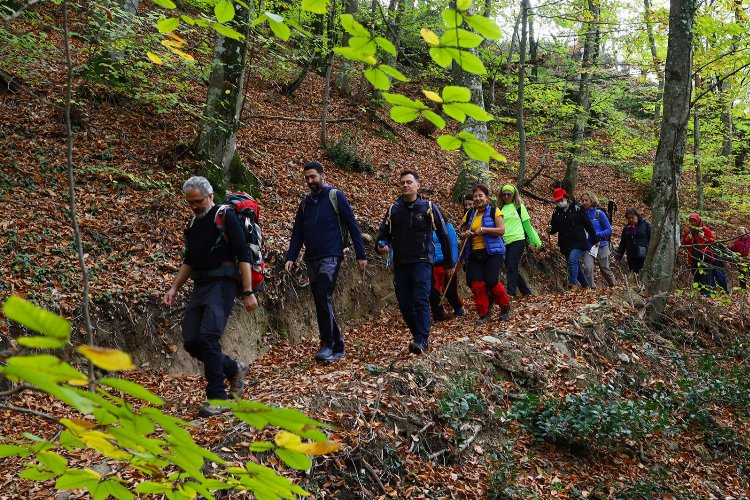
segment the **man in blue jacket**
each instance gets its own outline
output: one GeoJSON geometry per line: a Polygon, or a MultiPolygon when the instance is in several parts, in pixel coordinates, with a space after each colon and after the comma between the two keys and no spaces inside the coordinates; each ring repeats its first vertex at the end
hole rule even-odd
{"type": "MultiPolygon", "coordinates": [[[[430,320],[430,305],[429,300],[435,251],[432,235],[434,229],[443,248],[450,249],[451,245],[445,222],[437,205],[423,198],[418,194],[419,186],[419,176],[414,170],[406,169],[400,175],[401,196],[394,202],[388,210],[379,229],[377,251],[386,255],[393,246],[394,286],[400,310],[413,338],[407,349],[413,354],[422,354],[428,347],[430,320]]],[[[454,270],[455,262],[452,252],[444,252],[443,263],[449,278],[454,270]]]]}
{"type": "Polygon", "coordinates": [[[329,363],[337,361],[345,355],[344,337],[336,322],[332,295],[335,288],[338,273],[344,254],[344,247],[348,238],[347,234],[351,236],[360,271],[364,272],[367,264],[365,247],[350,204],[342,192],[332,187],[325,182],[323,166],[316,161],[310,161],[303,167],[304,179],[311,192],[303,200],[296,214],[288,251],[286,255],[285,270],[289,273],[304,244],[305,247],[304,258],[310,283],[311,292],[314,300],[319,331],[320,347],[314,358],[320,362],[329,363]]]}

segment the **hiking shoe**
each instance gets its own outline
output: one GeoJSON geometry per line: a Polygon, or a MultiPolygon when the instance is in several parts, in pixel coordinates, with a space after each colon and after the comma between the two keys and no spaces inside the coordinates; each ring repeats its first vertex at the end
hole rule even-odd
{"type": "Polygon", "coordinates": [[[499,316],[499,320],[502,321],[506,321],[509,319],[509,315],[511,311],[511,306],[509,303],[506,309],[501,309],[501,312],[499,316]]]}
{"type": "Polygon", "coordinates": [[[331,348],[326,346],[322,346],[318,351],[315,356],[315,360],[323,362],[330,360],[329,359],[333,354],[333,352],[331,348]]]}
{"type": "Polygon", "coordinates": [[[427,350],[427,344],[422,342],[416,341],[412,341],[414,342],[409,343],[408,348],[409,352],[416,355],[420,355],[427,350]]]}
{"type": "Polygon", "coordinates": [[[476,324],[480,324],[478,325],[484,324],[488,321],[489,321],[491,316],[490,313],[488,313],[486,314],[481,316],[476,320],[476,324]]]}
{"type": "Polygon", "coordinates": [[[199,417],[208,417],[217,416],[224,412],[229,411],[228,407],[210,404],[207,404],[199,409],[198,414],[199,417]]]}
{"type": "Polygon", "coordinates": [[[327,364],[333,363],[340,360],[342,358],[347,355],[346,351],[341,351],[339,352],[334,352],[326,359],[322,361],[327,364]]]}
{"type": "Polygon", "coordinates": [[[241,398],[243,393],[244,387],[244,379],[249,371],[249,367],[246,363],[237,361],[237,371],[234,377],[230,378],[230,394],[234,397],[241,398]]]}
{"type": "Polygon", "coordinates": [[[454,316],[456,317],[460,317],[465,315],[465,312],[463,307],[460,307],[454,310],[454,316]]]}

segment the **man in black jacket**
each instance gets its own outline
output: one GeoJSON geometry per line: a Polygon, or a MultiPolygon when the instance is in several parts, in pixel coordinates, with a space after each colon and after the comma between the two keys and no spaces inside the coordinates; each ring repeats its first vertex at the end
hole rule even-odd
{"type": "Polygon", "coordinates": [[[558,233],[558,245],[562,254],[566,256],[568,266],[568,286],[572,289],[578,282],[583,287],[589,286],[580,262],[581,256],[593,246],[598,240],[594,227],[585,210],[562,188],[555,188],[552,201],[556,204],[556,208],[552,215],[551,220],[550,234],[558,233]]]}
{"type": "MultiPolygon", "coordinates": [[[[239,287],[241,287],[244,305],[247,312],[256,309],[258,305],[251,279],[252,259],[240,221],[232,210],[224,210],[223,233],[216,224],[215,217],[219,206],[213,203],[213,189],[207,178],[195,176],[187,180],[183,186],[183,193],[194,215],[185,230],[185,253],[183,262],[172,285],[165,295],[163,301],[168,306],[174,306],[176,296],[181,287],[192,277],[194,286],[182,323],[182,334],[186,351],[204,364],[206,383],[206,395],[208,400],[228,400],[225,383],[229,382],[230,396],[241,397],[249,365],[236,361],[222,353],[220,340],[233,306],[239,287]]],[[[221,406],[207,403],[199,411],[199,416],[215,416],[226,409],[221,406]]]]}
{"type": "MultiPolygon", "coordinates": [[[[435,252],[432,235],[434,229],[443,248],[452,248],[445,222],[437,205],[424,199],[418,194],[419,186],[419,176],[414,170],[406,169],[400,173],[400,182],[402,194],[389,208],[379,229],[377,251],[382,254],[387,254],[393,247],[394,288],[401,313],[414,339],[408,346],[409,352],[421,355],[428,347],[430,320],[430,309],[429,298],[435,252]]],[[[455,265],[452,252],[444,252],[444,266],[450,279],[455,265]]]]}

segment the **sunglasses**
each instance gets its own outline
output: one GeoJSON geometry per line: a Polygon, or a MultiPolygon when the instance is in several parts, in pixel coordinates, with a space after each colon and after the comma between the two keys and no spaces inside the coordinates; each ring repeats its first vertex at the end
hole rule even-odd
{"type": "Polygon", "coordinates": [[[207,194],[206,196],[205,196],[199,200],[186,200],[189,205],[192,206],[200,206],[203,202],[208,196],[207,194]]]}
{"type": "Polygon", "coordinates": [[[512,197],[513,195],[513,193],[507,192],[502,192],[501,195],[503,197],[512,197]]]}

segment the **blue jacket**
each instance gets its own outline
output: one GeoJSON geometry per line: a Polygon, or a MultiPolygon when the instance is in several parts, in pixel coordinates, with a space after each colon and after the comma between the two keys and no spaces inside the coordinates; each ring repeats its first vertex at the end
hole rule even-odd
{"type": "MultiPolygon", "coordinates": [[[[458,243],[456,231],[451,223],[447,223],[446,226],[450,240],[454,263],[458,258],[458,243]]],[[[435,231],[433,231],[433,243],[435,246],[435,265],[439,265],[442,266],[444,258],[443,256],[442,247],[435,231]]]]}
{"type": "Polygon", "coordinates": [[[366,260],[366,252],[360,231],[348,200],[340,190],[337,193],[339,209],[339,215],[337,215],[328,195],[331,186],[325,185],[321,190],[307,195],[298,209],[296,214],[288,251],[286,255],[286,261],[295,261],[304,243],[305,249],[304,261],[311,261],[332,256],[343,257],[344,245],[342,238],[339,216],[347,227],[352,240],[356,255],[358,260],[366,260]]]}
{"type": "MultiPolygon", "coordinates": [[[[425,262],[432,264],[435,262],[435,246],[432,239],[433,228],[442,246],[446,248],[451,246],[450,240],[444,219],[437,205],[426,200],[419,194],[414,202],[405,202],[401,196],[393,203],[386,213],[379,229],[377,241],[387,243],[393,249],[393,264],[396,269],[403,265],[425,262]],[[432,210],[430,215],[430,206],[432,210]]],[[[444,256],[443,264],[446,269],[451,269],[456,265],[452,255],[444,256]]]]}
{"type": "MultiPolygon", "coordinates": [[[[504,241],[501,236],[492,236],[484,234],[485,247],[488,255],[492,255],[505,254],[506,250],[504,241]]],[[[488,203],[485,208],[482,218],[482,227],[492,228],[496,227],[495,221],[491,214],[492,206],[488,203]]],[[[475,209],[471,208],[468,213],[466,219],[468,227],[471,227],[471,222],[475,215],[475,209]]],[[[471,245],[470,243],[466,245],[466,258],[471,251],[471,245]]]]}
{"type": "Polygon", "coordinates": [[[591,221],[597,235],[600,247],[608,246],[607,238],[609,238],[612,232],[611,225],[604,211],[599,208],[593,208],[593,207],[586,210],[587,215],[591,221]]]}

